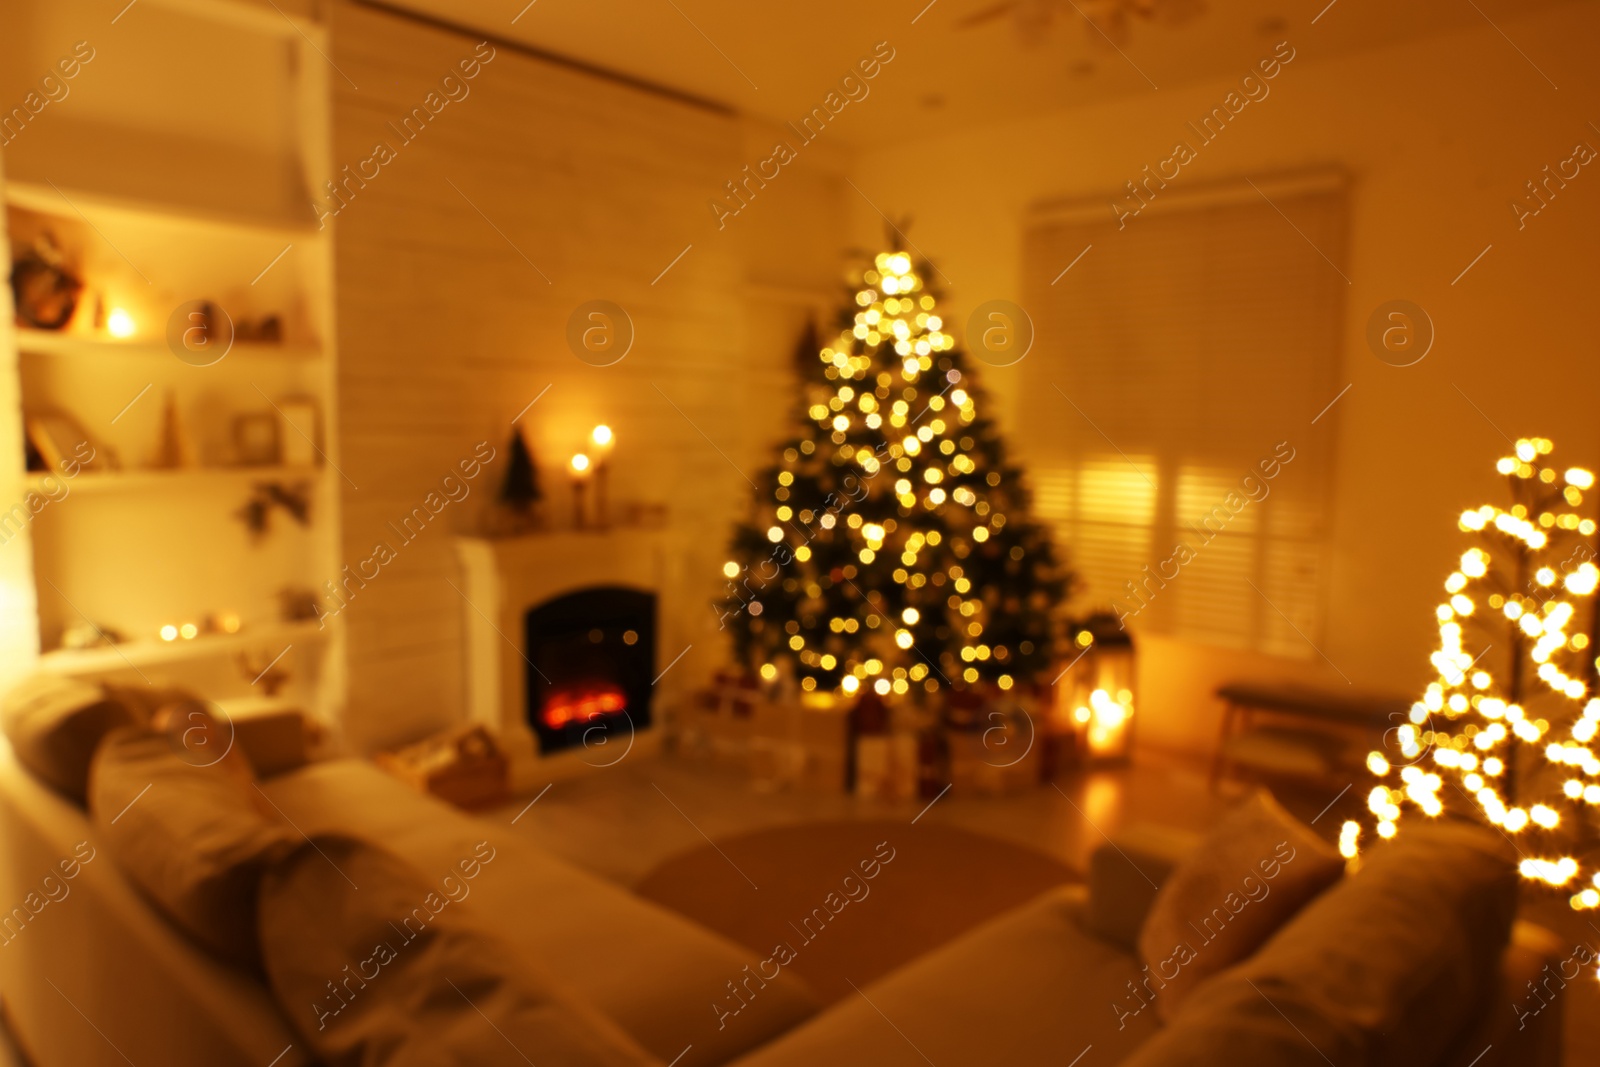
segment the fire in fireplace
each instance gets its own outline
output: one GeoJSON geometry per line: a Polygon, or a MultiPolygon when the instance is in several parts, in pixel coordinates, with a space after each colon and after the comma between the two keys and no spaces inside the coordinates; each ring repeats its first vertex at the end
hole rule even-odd
{"type": "Polygon", "coordinates": [[[527,720],[543,755],[574,747],[614,742],[625,746],[631,732],[648,726],[655,665],[656,597],[652,594],[621,587],[591,587],[548,601],[529,610],[525,617],[525,651],[528,659],[527,720]]]}

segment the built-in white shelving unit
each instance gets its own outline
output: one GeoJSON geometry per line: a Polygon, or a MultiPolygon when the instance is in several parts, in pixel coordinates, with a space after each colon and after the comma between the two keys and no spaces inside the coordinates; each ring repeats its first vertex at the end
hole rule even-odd
{"type": "MultiPolygon", "coordinates": [[[[327,30],[298,3],[262,4],[246,0],[144,0],[94,43],[100,55],[80,75],[81,97],[3,150],[3,189],[8,257],[47,230],[85,283],[77,311],[61,331],[14,326],[8,293],[0,334],[0,465],[0,514],[0,611],[8,614],[0,641],[13,676],[18,655],[52,672],[191,685],[222,703],[255,700],[264,665],[287,674],[283,695],[332,722],[343,705],[343,631],[338,618],[319,621],[298,615],[341,571],[332,230],[320,228],[311,205],[314,190],[331,174],[327,30]],[[280,340],[236,340],[214,364],[181,352],[189,309],[206,300],[238,330],[276,317],[280,340]],[[80,469],[21,443],[41,420],[92,446],[96,459],[80,469]],[[308,496],[306,521],[277,504],[267,507],[265,527],[245,521],[264,487],[308,496]],[[277,425],[278,453],[262,456],[259,437],[268,422],[277,425]],[[96,628],[117,636],[116,643],[75,647],[96,628]],[[163,639],[162,628],[186,624],[195,636],[163,639]]],[[[35,38],[49,41],[55,9],[36,4],[35,38]]]]}

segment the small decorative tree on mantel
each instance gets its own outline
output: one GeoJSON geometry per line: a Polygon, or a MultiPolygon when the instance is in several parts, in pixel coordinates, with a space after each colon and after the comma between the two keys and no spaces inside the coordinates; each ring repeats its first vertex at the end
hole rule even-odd
{"type": "Polygon", "coordinates": [[[1038,681],[1056,660],[1060,610],[1072,578],[1057,561],[1046,527],[1033,520],[1021,472],[1009,459],[995,423],[980,412],[982,396],[929,288],[929,268],[898,248],[877,255],[841,316],[840,332],[831,343],[805,353],[798,430],[780,449],[780,461],[760,473],[750,518],[735,528],[720,619],[732,631],[736,657],[747,670],[770,682],[789,677],[804,691],[848,695],[869,690],[886,699],[990,684],[1003,690],[1038,681]]]}
{"type": "MultiPolygon", "coordinates": [[[[1586,491],[1594,485],[1594,474],[1578,467],[1560,470],[1548,460],[1552,442],[1540,438],[1517,441],[1513,455],[1498,460],[1497,470],[1508,477],[1513,502],[1509,510],[1486,504],[1460,516],[1459,528],[1477,536],[1445,583],[1446,599],[1437,609],[1440,643],[1431,660],[1438,675],[1382,750],[1370,753],[1367,766],[1380,781],[1367,798],[1379,837],[1393,837],[1408,806],[1431,817],[1459,809],[1513,837],[1523,856],[1519,871],[1528,881],[1567,892],[1575,910],[1600,909],[1600,834],[1600,761],[1593,744],[1600,729],[1595,594],[1600,578],[1593,541],[1597,523],[1579,513],[1586,491]]],[[[1362,825],[1350,820],[1341,828],[1341,850],[1348,858],[1357,855],[1362,825]]]]}

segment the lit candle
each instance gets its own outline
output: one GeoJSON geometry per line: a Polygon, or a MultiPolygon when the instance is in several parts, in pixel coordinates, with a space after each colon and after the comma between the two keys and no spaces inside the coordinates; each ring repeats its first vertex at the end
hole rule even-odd
{"type": "Polygon", "coordinates": [[[614,444],[614,433],[607,424],[599,424],[594,427],[590,434],[591,450],[594,456],[595,477],[594,508],[597,525],[604,527],[608,525],[608,458],[614,444]]]}
{"type": "Polygon", "coordinates": [[[124,309],[119,307],[111,310],[106,320],[106,328],[111,335],[119,339],[125,339],[132,336],[136,331],[136,325],[131,315],[124,309]]]}
{"type": "Polygon", "coordinates": [[[581,529],[586,526],[584,492],[591,470],[591,460],[587,454],[577,453],[572,456],[569,462],[569,471],[572,478],[574,527],[581,529]]]}

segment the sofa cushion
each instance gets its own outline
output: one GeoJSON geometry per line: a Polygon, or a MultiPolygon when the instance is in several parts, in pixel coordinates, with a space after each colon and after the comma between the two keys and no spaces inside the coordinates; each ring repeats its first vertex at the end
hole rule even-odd
{"type": "Polygon", "coordinates": [[[258,963],[255,905],[260,873],[265,865],[290,853],[301,839],[288,826],[267,818],[228,761],[205,764],[167,735],[124,726],[105,736],[90,769],[89,804],[96,834],[113,860],[170,920],[194,940],[226,961],[250,968],[258,963]]]}
{"type": "Polygon", "coordinates": [[[1134,956],[1084,929],[1085,890],[1079,886],[1057,888],[971,931],[843,1001],[809,1023],[739,1061],[739,1067],[814,1067],[832,1064],[871,1064],[875,1067],[953,1067],[965,1064],[1004,1064],[1008,1067],[1064,1067],[1094,1046],[1084,1063],[1115,1064],[1155,1033],[1158,1025],[1153,1012],[1134,1014],[1117,1005],[1138,1003],[1133,990],[1143,977],[1134,956]]]}
{"type": "Polygon", "coordinates": [[[0,704],[0,720],[18,760],[36,777],[80,805],[85,801],[90,762],[102,738],[113,729],[134,724],[138,721],[126,706],[110,698],[98,685],[41,671],[13,687],[0,704]]]}
{"type": "Polygon", "coordinates": [[[677,1067],[725,1063],[800,1023],[818,1010],[818,1000],[801,981],[786,973],[767,984],[734,1021],[719,1029],[715,1007],[746,966],[758,964],[758,956],[599,878],[581,871],[521,839],[507,817],[472,817],[412,790],[364,760],[345,759],[312,765],[261,784],[286,817],[306,834],[336,833],[382,845],[426,875],[443,875],[484,841],[498,853],[493,865],[476,880],[462,909],[477,911],[490,922],[498,937],[560,981],[562,989],[611,1018],[653,1055],[667,1063],[682,1055],[677,1067]]]}
{"type": "Polygon", "coordinates": [[[1096,848],[1090,858],[1088,874],[1089,900],[1085,923],[1091,931],[1132,953],[1137,953],[1139,937],[1159,890],[1174,870],[1196,850],[1201,839],[1198,833],[1149,823],[1138,823],[1125,828],[1096,848]]]}
{"type": "Polygon", "coordinates": [[[1249,956],[1311,899],[1342,877],[1345,864],[1337,852],[1291,815],[1266,792],[1259,791],[1217,823],[1194,850],[1174,870],[1157,895],[1139,937],[1140,956],[1153,972],[1152,996],[1157,1015],[1170,1021],[1186,997],[1203,981],[1249,956]]]}
{"type": "Polygon", "coordinates": [[[1515,855],[1497,832],[1465,824],[1433,823],[1406,827],[1395,841],[1374,848],[1359,871],[1309,904],[1252,958],[1196,988],[1167,1028],[1126,1062],[1128,1067],[1245,1063],[1256,1065],[1337,1063],[1344,1067],[1397,1067],[1437,1063],[1484,1010],[1497,983],[1516,905],[1515,855]]]}
{"type": "Polygon", "coordinates": [[[260,903],[260,937],[268,980],[285,1014],[321,1063],[334,1067],[473,1067],[486,1064],[527,1062],[585,1067],[645,1067],[657,1063],[595,1010],[561,997],[552,981],[455,905],[479,877],[492,876],[493,851],[469,853],[450,874],[429,879],[382,849],[350,838],[322,837],[309,841],[263,876],[260,903]]]}

